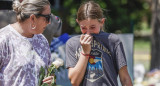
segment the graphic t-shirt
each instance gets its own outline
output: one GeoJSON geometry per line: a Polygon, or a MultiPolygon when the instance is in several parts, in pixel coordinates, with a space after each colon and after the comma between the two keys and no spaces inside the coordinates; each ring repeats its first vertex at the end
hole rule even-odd
{"type": "Polygon", "coordinates": [[[19,34],[12,26],[8,25],[0,30],[0,86],[37,86],[38,82],[39,71],[41,66],[45,67],[46,65],[47,67],[50,62],[49,61],[51,54],[50,52],[48,43],[45,37],[41,34],[34,35],[32,38],[27,38],[19,34]]]}
{"type": "MultiPolygon", "coordinates": [[[[91,44],[92,49],[91,50],[89,58],[88,63],[84,77],[80,85],[81,86],[118,86],[117,80],[118,72],[120,69],[122,67],[126,65],[126,59],[122,43],[117,36],[118,35],[102,32],[102,31],[98,34],[92,34],[93,36],[93,40],[91,44]]],[[[74,67],[77,63],[79,59],[82,48],[80,44],[80,36],[76,36],[69,39],[66,45],[66,66],[67,68],[72,67],[74,67]]]]}

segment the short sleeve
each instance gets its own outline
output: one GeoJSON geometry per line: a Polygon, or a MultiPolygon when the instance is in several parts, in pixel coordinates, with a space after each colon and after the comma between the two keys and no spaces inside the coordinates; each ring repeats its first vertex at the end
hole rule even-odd
{"type": "Polygon", "coordinates": [[[43,34],[41,34],[43,42],[44,42],[45,48],[44,49],[47,53],[46,52],[47,62],[47,66],[51,65],[53,61],[51,58],[51,53],[48,41],[47,40],[43,34]]]}
{"type": "Polygon", "coordinates": [[[2,56],[3,52],[2,51],[2,46],[0,42],[0,71],[2,67],[2,56]]]}
{"type": "Polygon", "coordinates": [[[47,58],[48,56],[48,65],[51,65],[53,61],[52,62],[51,56],[51,52],[48,44],[47,43],[48,47],[48,50],[47,48],[48,54],[47,58]]]}
{"type": "Polygon", "coordinates": [[[120,68],[121,68],[126,65],[127,65],[126,58],[123,46],[122,42],[118,42],[120,43],[116,46],[115,54],[117,55],[115,55],[116,59],[116,64],[118,69],[116,70],[120,70],[120,68]]]}
{"type": "Polygon", "coordinates": [[[76,50],[74,44],[73,46],[73,41],[72,43],[70,39],[66,44],[66,68],[73,67],[77,64],[78,59],[76,57],[76,50]]]}

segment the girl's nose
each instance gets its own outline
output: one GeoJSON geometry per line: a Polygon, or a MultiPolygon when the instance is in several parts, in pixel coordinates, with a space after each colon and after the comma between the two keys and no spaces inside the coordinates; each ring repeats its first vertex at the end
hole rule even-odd
{"type": "Polygon", "coordinates": [[[90,30],[87,30],[86,34],[90,35],[90,30]]]}

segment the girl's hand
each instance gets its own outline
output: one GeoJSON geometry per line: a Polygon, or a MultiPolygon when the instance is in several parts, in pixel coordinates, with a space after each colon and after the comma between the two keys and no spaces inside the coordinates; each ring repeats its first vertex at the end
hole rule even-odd
{"type": "Polygon", "coordinates": [[[90,54],[91,48],[92,37],[93,38],[91,35],[86,34],[82,34],[80,38],[80,42],[82,47],[82,52],[85,54],[90,54]]]}
{"type": "Polygon", "coordinates": [[[49,76],[43,79],[43,83],[51,84],[51,83],[54,78],[54,76],[49,76]]]}

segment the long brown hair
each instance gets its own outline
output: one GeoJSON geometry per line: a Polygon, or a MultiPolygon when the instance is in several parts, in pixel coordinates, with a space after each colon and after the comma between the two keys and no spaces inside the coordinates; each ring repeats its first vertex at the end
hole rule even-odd
{"type": "Polygon", "coordinates": [[[79,22],[80,21],[84,20],[88,18],[92,19],[96,19],[101,20],[104,16],[103,17],[103,12],[100,6],[98,6],[100,5],[93,1],[87,1],[89,2],[85,2],[82,4],[81,5],[78,10],[77,14],[77,18],[79,22]]]}

